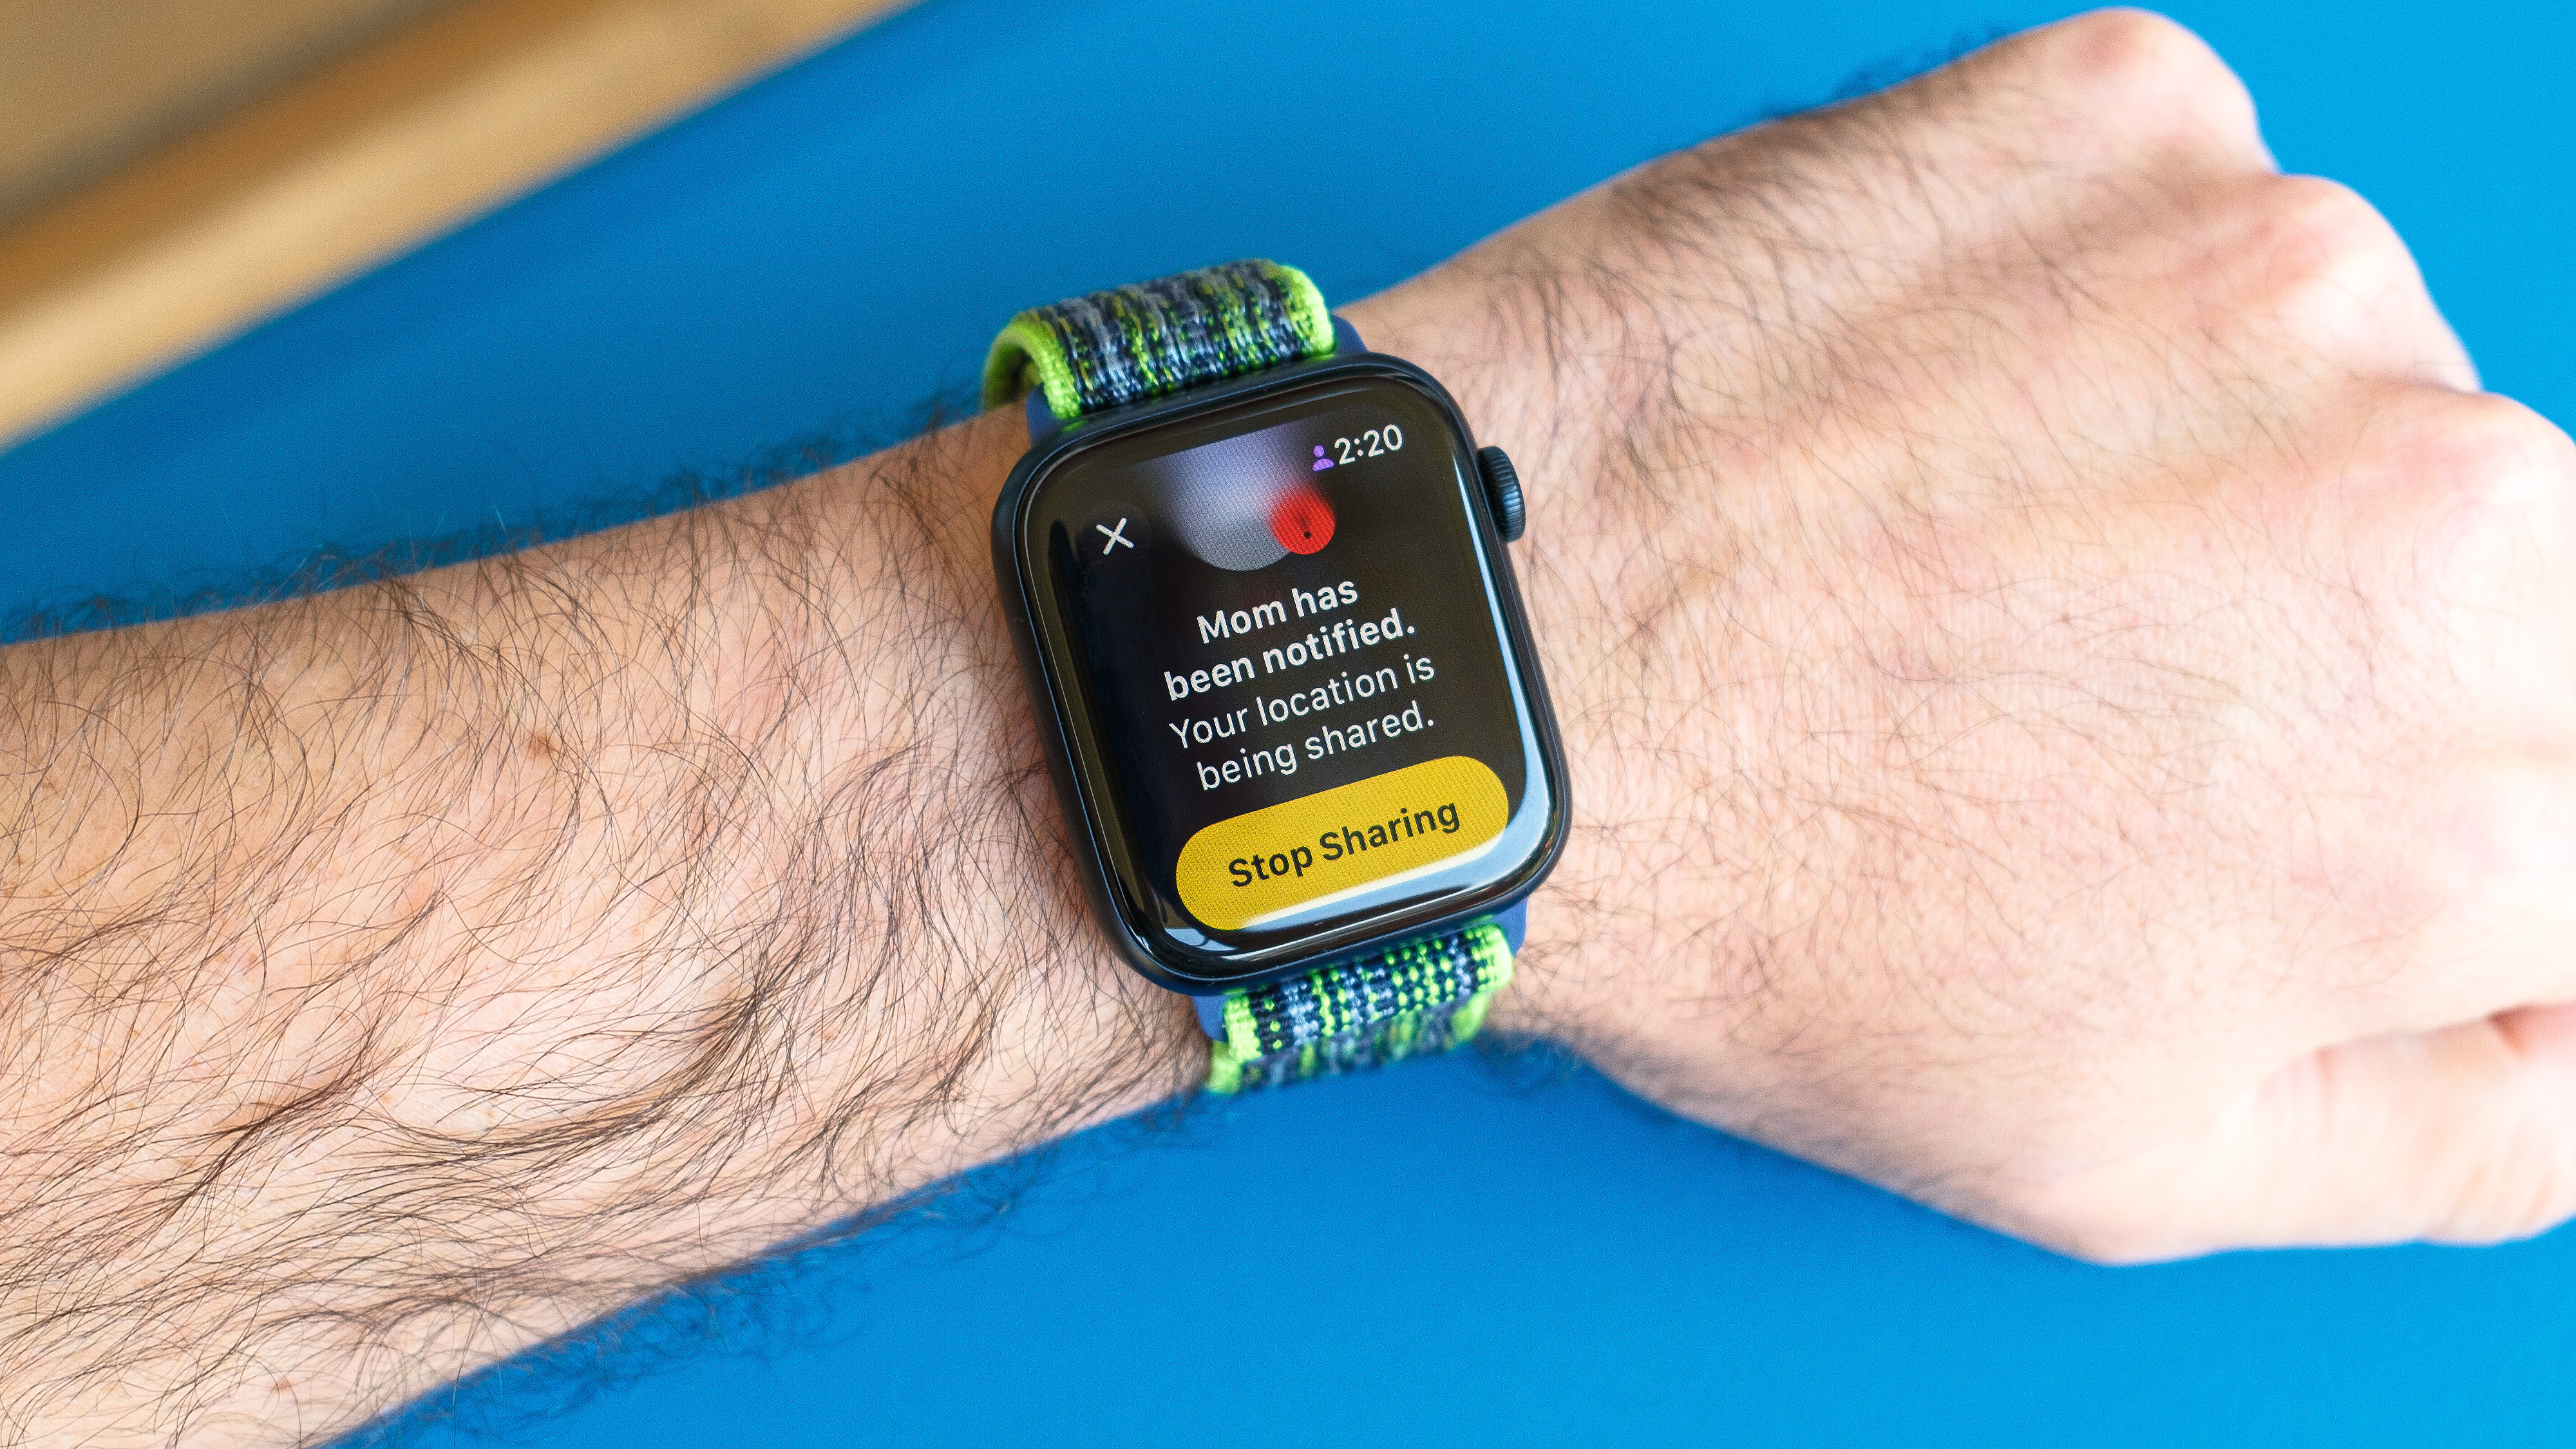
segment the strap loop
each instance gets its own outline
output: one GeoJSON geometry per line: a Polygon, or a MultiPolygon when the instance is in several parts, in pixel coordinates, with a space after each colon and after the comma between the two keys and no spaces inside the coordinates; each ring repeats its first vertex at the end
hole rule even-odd
{"type": "Polygon", "coordinates": [[[1078,297],[1017,314],[994,341],[984,370],[982,400],[986,409],[1008,405],[1035,390],[1059,423],[1305,358],[1328,356],[1336,350],[1333,323],[1320,291],[1300,270],[1258,259],[1228,263],[1078,297]]]}
{"type": "Polygon", "coordinates": [[[1223,1095],[1371,1068],[1406,1058],[1443,1052],[1472,1038],[1481,1027],[1491,1001],[1512,978],[1514,957],[1503,928],[1488,918],[1440,935],[1404,942],[1372,955],[1223,998],[1224,1037],[1213,1043],[1208,1088],[1223,1095]]]}

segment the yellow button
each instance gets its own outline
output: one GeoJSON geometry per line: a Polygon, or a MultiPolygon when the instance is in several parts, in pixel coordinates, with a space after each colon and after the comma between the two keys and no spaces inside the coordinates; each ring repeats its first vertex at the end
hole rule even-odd
{"type": "Polygon", "coordinates": [[[1453,756],[1417,764],[1219,822],[1195,833],[1179,855],[1176,873],[1182,903],[1212,930],[1233,930],[1311,902],[1467,853],[1494,839],[1506,825],[1507,796],[1496,774],[1480,760],[1453,756]]]}

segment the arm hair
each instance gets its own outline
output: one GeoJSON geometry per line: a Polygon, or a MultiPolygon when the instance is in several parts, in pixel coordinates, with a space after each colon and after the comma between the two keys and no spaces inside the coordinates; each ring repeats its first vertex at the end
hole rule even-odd
{"type": "Polygon", "coordinates": [[[985,511],[1018,439],[990,422],[967,425],[804,483],[550,547],[255,609],[0,649],[0,1183],[0,1440],[288,1443],[322,1438],[442,1379],[972,1165],[1182,1089],[1196,1064],[1183,1015],[1112,965],[1089,928],[982,560],[985,511]]]}

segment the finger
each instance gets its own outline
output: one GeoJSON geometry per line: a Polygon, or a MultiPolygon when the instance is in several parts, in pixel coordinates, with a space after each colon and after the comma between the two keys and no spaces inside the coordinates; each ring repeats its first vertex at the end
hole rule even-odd
{"type": "Polygon", "coordinates": [[[2434,1032],[2379,1037],[2323,1050],[2274,1075],[2221,1112],[2202,1134],[2063,1189],[2045,1214],[2068,1226],[2046,1237],[2081,1255],[2109,1261],[2149,1261],[2236,1247],[2365,1245],[2417,1241],[2490,1243],[2534,1235],[2576,1214],[2576,1004],[2523,1009],[2434,1032]]]}

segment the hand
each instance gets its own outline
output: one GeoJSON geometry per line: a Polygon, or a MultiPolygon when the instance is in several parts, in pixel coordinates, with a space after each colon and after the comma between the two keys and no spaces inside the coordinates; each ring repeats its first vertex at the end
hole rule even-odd
{"type": "Polygon", "coordinates": [[[1365,336],[1450,380],[1483,436],[1513,450],[1533,500],[1524,580],[1573,762],[1577,838],[1538,905],[1509,1025],[1558,1034],[1653,1099],[2012,1232],[2098,1259],[2157,1258],[2240,1245],[2494,1239],[2538,1231],[2576,1208],[2576,1007],[2576,906],[2576,601],[2569,440],[2534,414],[2485,393],[2389,226],[2346,189],[2276,174],[2241,86],[2200,42],[2163,20],[2111,12],[2032,32],[1886,95],[1721,139],[1619,178],[1354,311],[1365,336]]]}

